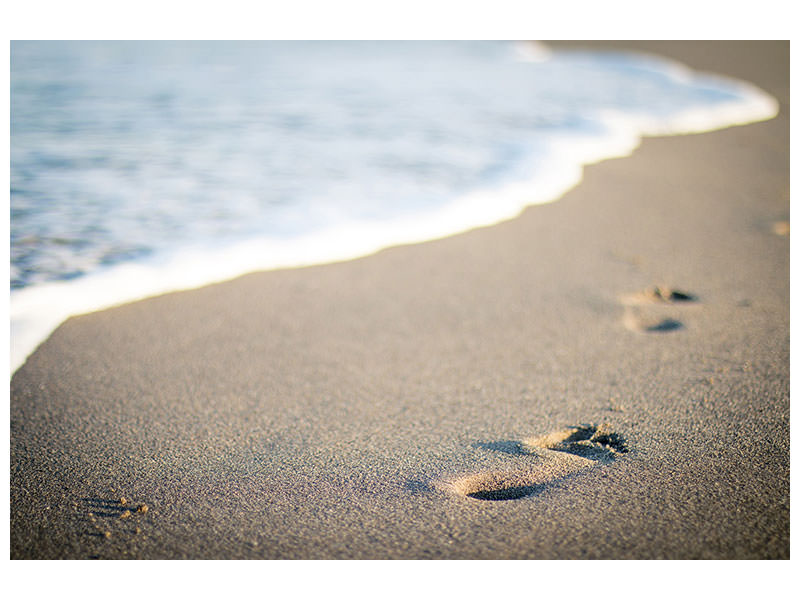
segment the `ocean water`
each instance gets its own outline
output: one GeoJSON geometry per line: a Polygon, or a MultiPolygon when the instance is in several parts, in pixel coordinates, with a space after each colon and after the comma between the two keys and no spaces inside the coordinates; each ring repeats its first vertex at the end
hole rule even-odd
{"type": "Polygon", "coordinates": [[[777,101],[748,83],[699,73],[657,57],[624,53],[550,51],[541,45],[503,42],[16,42],[11,45],[10,300],[12,373],[66,317],[161,293],[221,281],[255,270],[329,262],[365,255],[388,246],[432,239],[512,218],[528,205],[553,201],[580,181],[583,164],[632,153],[642,136],[692,133],[772,118],[778,111],[777,101]]]}

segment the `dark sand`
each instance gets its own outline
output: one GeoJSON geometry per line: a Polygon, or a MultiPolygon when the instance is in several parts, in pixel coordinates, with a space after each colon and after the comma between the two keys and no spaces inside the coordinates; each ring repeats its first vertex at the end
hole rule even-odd
{"type": "Polygon", "coordinates": [[[10,412],[10,541],[12,558],[789,558],[789,238],[778,224],[789,219],[789,43],[648,43],[602,44],[638,48],[675,57],[688,65],[750,80],[781,100],[781,115],[770,121],[707,134],[647,140],[633,156],[588,167],[583,183],[556,203],[530,208],[513,221],[438,241],[396,248],[346,263],[249,275],[227,283],[160,297],[67,320],[12,378],[10,412]],[[635,294],[657,284],[697,296],[692,302],[635,294]],[[608,427],[566,430],[568,426],[605,423],[608,427]]]}

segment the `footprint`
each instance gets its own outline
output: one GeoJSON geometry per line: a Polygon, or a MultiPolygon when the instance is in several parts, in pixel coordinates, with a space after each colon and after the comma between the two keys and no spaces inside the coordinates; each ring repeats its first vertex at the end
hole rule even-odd
{"type": "Polygon", "coordinates": [[[108,539],[114,536],[123,535],[128,536],[141,533],[144,519],[149,510],[148,504],[133,503],[124,497],[88,497],[82,499],[82,505],[76,501],[72,502],[73,513],[76,521],[86,527],[85,533],[89,536],[108,539]]]}
{"type": "Polygon", "coordinates": [[[509,454],[522,455],[528,458],[523,465],[517,464],[512,468],[467,475],[445,483],[445,487],[456,494],[473,499],[495,501],[513,500],[537,494],[547,488],[547,486],[568,476],[600,464],[609,463],[628,451],[624,439],[606,423],[599,425],[582,425],[555,431],[543,436],[517,441],[506,441],[476,444],[477,447],[509,454]]]}
{"type": "Polygon", "coordinates": [[[636,293],[622,296],[622,304],[627,305],[669,304],[697,302],[698,298],[696,295],[680,290],[670,288],[666,286],[654,286],[643,291],[636,293]]]}
{"type": "Polygon", "coordinates": [[[523,447],[532,450],[539,448],[572,454],[609,463],[619,455],[628,451],[625,441],[621,435],[613,431],[608,423],[597,425],[583,425],[569,428],[551,433],[541,437],[528,439],[522,442],[523,447]]]}
{"type": "Polygon", "coordinates": [[[637,293],[624,295],[620,298],[624,309],[622,321],[625,327],[632,331],[651,333],[659,333],[675,331],[684,328],[684,323],[671,315],[665,315],[665,310],[673,311],[679,305],[698,303],[698,297],[691,293],[663,286],[655,286],[637,293]]]}

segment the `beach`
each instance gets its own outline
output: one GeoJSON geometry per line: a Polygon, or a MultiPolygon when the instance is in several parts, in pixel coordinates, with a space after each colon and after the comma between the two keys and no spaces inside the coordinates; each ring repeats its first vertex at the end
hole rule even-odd
{"type": "MultiPolygon", "coordinates": [[[[592,48],[641,50],[673,58],[693,68],[743,79],[777,97],[781,112],[772,120],[703,134],[646,139],[632,156],[589,165],[580,184],[553,203],[531,207],[511,221],[438,240],[393,248],[348,262],[249,274],[225,283],[174,293],[68,319],[12,375],[10,403],[10,542],[12,559],[788,559],[789,553],[789,42],[594,42],[592,48]]],[[[557,48],[583,48],[582,42],[560,42],[557,48]]]]}

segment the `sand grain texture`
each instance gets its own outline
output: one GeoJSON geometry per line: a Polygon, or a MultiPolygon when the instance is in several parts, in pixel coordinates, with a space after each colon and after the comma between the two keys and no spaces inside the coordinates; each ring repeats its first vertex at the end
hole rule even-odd
{"type": "Polygon", "coordinates": [[[582,184],[556,203],[530,208],[514,221],[425,244],[400,247],[347,263],[248,275],[227,283],[151,299],[68,320],[27,360],[10,381],[11,558],[525,558],[789,558],[789,234],[777,235],[774,226],[789,219],[789,43],[620,43],[674,57],[694,67],[745,78],[779,98],[782,114],[770,121],[707,134],[646,140],[634,156],[590,166],[582,184]],[[563,451],[551,478],[528,480],[528,490],[513,500],[485,501],[438,485],[490,473],[530,473],[540,455],[519,451],[522,442],[585,423],[606,424],[624,438],[628,452],[569,473],[563,462],[589,460],[563,451]],[[656,303],[634,307],[682,324],[667,332],[625,327],[625,297],[663,284],[697,296],[697,303],[656,303]]]}

